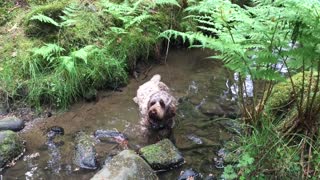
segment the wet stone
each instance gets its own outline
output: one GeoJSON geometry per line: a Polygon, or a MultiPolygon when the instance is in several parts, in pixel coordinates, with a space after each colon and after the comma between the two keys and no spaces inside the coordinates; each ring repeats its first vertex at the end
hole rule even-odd
{"type": "Polygon", "coordinates": [[[74,164],[82,168],[87,169],[96,169],[97,167],[96,155],[96,151],[93,143],[94,141],[91,137],[83,132],[78,132],[75,139],[75,152],[73,160],[74,164]]]}
{"type": "Polygon", "coordinates": [[[242,127],[239,121],[237,120],[229,119],[225,119],[220,121],[219,120],[219,124],[229,132],[233,134],[241,135],[242,133],[242,127]]]}
{"type": "Polygon", "coordinates": [[[197,136],[193,134],[189,134],[188,136],[187,134],[187,138],[191,141],[196,144],[200,144],[198,145],[203,144],[203,142],[200,137],[197,136]]]}
{"type": "Polygon", "coordinates": [[[17,118],[13,116],[11,117],[6,117],[0,120],[0,131],[2,130],[6,130],[19,131],[24,128],[25,125],[23,120],[17,118]]]}
{"type": "Polygon", "coordinates": [[[202,179],[202,178],[201,174],[197,172],[190,168],[190,169],[185,170],[181,172],[179,178],[178,176],[178,180],[188,180],[192,179],[194,180],[198,180],[202,179]]]}
{"type": "Polygon", "coordinates": [[[106,179],[110,180],[131,179],[140,179],[157,180],[158,178],[150,166],[139,156],[133,151],[129,150],[125,150],[120,153],[114,157],[113,157],[111,161],[105,165],[102,169],[91,178],[91,180],[97,180],[106,179]]]}
{"type": "Polygon", "coordinates": [[[25,147],[24,149],[23,141],[18,135],[18,134],[12,131],[8,130],[6,131],[0,131],[0,171],[5,165],[18,157],[23,154],[25,147]]]}
{"type": "Polygon", "coordinates": [[[184,163],[184,159],[181,154],[178,150],[169,139],[165,139],[163,140],[158,142],[158,143],[144,147],[140,149],[140,152],[142,156],[150,165],[153,169],[158,170],[166,170],[183,164],[184,163]]]}
{"type": "Polygon", "coordinates": [[[206,102],[202,104],[199,109],[200,109],[201,112],[206,115],[212,116],[216,116],[220,117],[225,115],[225,112],[224,111],[219,104],[212,102],[206,102]]]}

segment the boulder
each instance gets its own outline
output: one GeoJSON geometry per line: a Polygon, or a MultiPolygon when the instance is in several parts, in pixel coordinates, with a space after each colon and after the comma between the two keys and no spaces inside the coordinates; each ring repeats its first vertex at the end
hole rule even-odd
{"type": "Polygon", "coordinates": [[[78,132],[75,139],[75,152],[73,160],[74,164],[82,168],[87,169],[96,169],[97,167],[96,155],[96,151],[94,145],[94,140],[88,135],[83,132],[78,132]]]}
{"type": "Polygon", "coordinates": [[[144,147],[140,149],[141,156],[146,160],[153,169],[158,170],[163,170],[170,169],[177,166],[181,165],[184,163],[184,159],[181,154],[178,150],[169,139],[165,139],[158,142],[158,143],[147,146],[144,147]]]}
{"type": "Polygon", "coordinates": [[[91,178],[91,180],[102,180],[100,179],[116,180],[123,179],[121,180],[132,179],[147,179],[149,180],[158,179],[158,178],[150,166],[139,156],[133,151],[129,150],[124,150],[113,158],[110,162],[103,167],[100,171],[91,178]]]}
{"type": "Polygon", "coordinates": [[[6,117],[0,120],[0,130],[7,130],[18,131],[24,128],[24,121],[13,116],[11,117],[6,117]]]}
{"type": "Polygon", "coordinates": [[[8,130],[4,131],[0,131],[0,171],[7,163],[11,162],[17,158],[23,153],[25,148],[24,147],[23,141],[18,135],[18,134],[12,131],[8,130]]]}

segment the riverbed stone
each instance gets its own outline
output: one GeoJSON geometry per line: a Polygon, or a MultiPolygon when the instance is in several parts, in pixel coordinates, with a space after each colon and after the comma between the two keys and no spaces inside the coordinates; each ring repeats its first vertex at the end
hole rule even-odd
{"type": "Polygon", "coordinates": [[[178,150],[169,139],[165,139],[158,142],[158,143],[147,146],[144,147],[140,149],[141,156],[145,159],[152,168],[156,170],[164,170],[172,168],[183,164],[184,163],[184,159],[180,152],[178,150]]]}
{"type": "Polygon", "coordinates": [[[94,146],[94,141],[90,136],[85,133],[81,131],[76,134],[75,143],[75,152],[73,160],[74,164],[82,168],[87,169],[96,169],[97,167],[96,154],[96,150],[94,146]]]}
{"type": "Polygon", "coordinates": [[[111,180],[128,180],[132,179],[136,180],[140,179],[151,180],[157,180],[158,178],[157,176],[150,166],[139,156],[133,151],[131,150],[124,150],[117,155],[107,164],[97,173],[90,179],[93,180],[100,180],[104,179],[111,180]]]}
{"type": "Polygon", "coordinates": [[[206,115],[212,116],[216,116],[220,117],[225,115],[225,113],[223,109],[222,109],[220,105],[214,102],[206,102],[199,107],[201,108],[199,108],[202,113],[206,115]]]}
{"type": "Polygon", "coordinates": [[[12,116],[10,117],[6,117],[0,120],[0,131],[2,130],[6,130],[19,131],[24,128],[25,125],[23,120],[20,119],[16,117],[12,116]]]}
{"type": "Polygon", "coordinates": [[[23,141],[18,134],[12,131],[8,130],[4,131],[0,131],[0,170],[8,163],[10,162],[19,156],[24,152],[24,146],[23,141]]]}

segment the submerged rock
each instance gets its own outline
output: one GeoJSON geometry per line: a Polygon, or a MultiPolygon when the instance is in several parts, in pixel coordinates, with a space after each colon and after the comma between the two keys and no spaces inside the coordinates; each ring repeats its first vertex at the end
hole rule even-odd
{"type": "Polygon", "coordinates": [[[57,126],[53,126],[48,129],[47,137],[47,141],[46,144],[48,148],[49,157],[50,157],[48,161],[48,166],[51,171],[56,174],[59,174],[61,169],[61,154],[59,146],[65,142],[61,141],[63,142],[55,142],[54,140],[57,135],[63,135],[64,133],[64,129],[61,127],[57,126]]]}
{"type": "Polygon", "coordinates": [[[9,130],[5,131],[0,131],[0,170],[8,163],[12,161],[16,158],[20,156],[24,151],[24,147],[22,139],[14,132],[9,130]]]}
{"type": "Polygon", "coordinates": [[[184,159],[181,154],[178,150],[169,139],[164,139],[155,144],[144,147],[140,149],[140,152],[142,156],[150,165],[153,169],[158,170],[164,170],[172,168],[172,167],[181,165],[184,163],[184,159]]]}
{"type": "Polygon", "coordinates": [[[6,130],[19,131],[24,128],[24,121],[13,116],[11,117],[6,117],[0,120],[0,130],[6,130]]]}
{"type": "Polygon", "coordinates": [[[200,137],[197,136],[193,134],[189,134],[188,136],[187,134],[187,138],[193,142],[193,143],[198,144],[203,144],[203,142],[200,137]]]}
{"type": "Polygon", "coordinates": [[[75,139],[75,154],[73,160],[74,164],[75,164],[80,167],[86,169],[96,169],[97,167],[96,155],[96,151],[93,142],[94,142],[92,138],[88,135],[83,132],[78,132],[75,139]]]}
{"type": "Polygon", "coordinates": [[[110,180],[131,179],[144,179],[149,180],[158,179],[158,178],[150,166],[139,156],[133,151],[129,150],[124,150],[113,158],[110,162],[106,165],[96,174],[90,179],[93,180],[100,180],[105,179],[110,180]]]}
{"type": "Polygon", "coordinates": [[[181,171],[180,176],[179,175],[178,180],[198,180],[202,178],[201,174],[195,171],[191,168],[184,171],[181,171]]]}

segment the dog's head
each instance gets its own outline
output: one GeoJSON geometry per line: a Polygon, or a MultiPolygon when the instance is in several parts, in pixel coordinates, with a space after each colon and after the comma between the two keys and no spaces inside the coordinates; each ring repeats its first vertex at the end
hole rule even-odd
{"type": "Polygon", "coordinates": [[[173,122],[172,123],[172,119],[175,115],[176,111],[176,106],[174,97],[171,96],[168,92],[164,91],[159,91],[151,95],[151,96],[148,103],[148,117],[150,124],[156,128],[158,128],[171,127],[173,122]]]}

